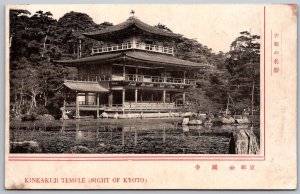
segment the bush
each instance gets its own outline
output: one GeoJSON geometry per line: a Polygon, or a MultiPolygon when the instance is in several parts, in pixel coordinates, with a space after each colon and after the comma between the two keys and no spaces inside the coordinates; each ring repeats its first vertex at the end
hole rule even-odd
{"type": "Polygon", "coordinates": [[[39,115],[48,114],[49,114],[49,112],[47,108],[43,106],[40,106],[36,108],[33,112],[39,115]]]}
{"type": "Polygon", "coordinates": [[[25,114],[21,116],[21,120],[24,121],[32,121],[36,120],[37,115],[33,113],[29,114],[25,114]]]}

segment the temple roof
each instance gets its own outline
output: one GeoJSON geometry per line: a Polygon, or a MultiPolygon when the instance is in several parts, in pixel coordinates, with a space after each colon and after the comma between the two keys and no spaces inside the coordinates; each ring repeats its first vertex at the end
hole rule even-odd
{"type": "Polygon", "coordinates": [[[119,58],[119,57],[123,56],[123,54],[119,52],[120,53],[107,53],[99,55],[91,56],[78,59],[65,60],[55,61],[53,62],[60,64],[72,66],[73,65],[75,66],[79,64],[89,63],[98,62],[107,61],[113,59],[119,58]]]}
{"type": "Polygon", "coordinates": [[[133,27],[135,27],[141,30],[149,33],[167,37],[171,37],[176,38],[180,37],[183,35],[173,33],[168,31],[163,30],[153,26],[147,24],[141,21],[135,17],[130,17],[130,18],[126,20],[126,21],[116,25],[108,27],[104,29],[93,32],[86,33],[82,34],[88,37],[93,38],[98,40],[103,38],[114,33],[116,33],[127,29],[133,27]]]}
{"type": "Polygon", "coordinates": [[[159,54],[147,52],[139,51],[128,51],[130,52],[125,52],[107,53],[79,59],[55,61],[57,63],[68,66],[76,66],[81,64],[94,63],[98,63],[106,61],[123,60],[136,61],[143,62],[147,62],[155,64],[164,65],[168,65],[184,67],[191,67],[195,68],[208,67],[208,65],[206,64],[201,63],[197,63],[180,59],[170,55],[159,54]]]}
{"type": "Polygon", "coordinates": [[[86,82],[72,81],[68,81],[63,84],[64,87],[66,87],[71,90],[87,92],[108,92],[108,90],[97,83],[93,82],[86,82]]]}
{"type": "Polygon", "coordinates": [[[166,55],[153,53],[139,52],[129,52],[131,53],[126,53],[126,55],[127,57],[132,59],[139,60],[148,61],[158,63],[163,63],[178,66],[197,67],[203,67],[207,65],[203,64],[202,64],[189,61],[180,59],[170,55],[166,55]]]}

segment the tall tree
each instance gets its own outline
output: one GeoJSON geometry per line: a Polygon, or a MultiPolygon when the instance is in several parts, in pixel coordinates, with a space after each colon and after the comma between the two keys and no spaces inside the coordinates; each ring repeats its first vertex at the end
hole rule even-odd
{"type": "Polygon", "coordinates": [[[251,107],[251,99],[253,84],[255,85],[254,90],[254,105],[258,107],[260,101],[259,97],[260,69],[260,36],[254,35],[247,31],[242,31],[237,39],[231,43],[231,50],[228,54],[228,58],[226,60],[226,66],[228,70],[231,75],[229,82],[230,87],[229,91],[231,95],[235,100],[237,104],[237,108],[240,109],[247,107],[245,106],[251,107]]]}

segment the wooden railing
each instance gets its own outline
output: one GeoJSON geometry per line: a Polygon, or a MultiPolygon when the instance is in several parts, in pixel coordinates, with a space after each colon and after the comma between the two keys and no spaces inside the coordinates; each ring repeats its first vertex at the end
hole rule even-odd
{"type": "MultiPolygon", "coordinates": [[[[80,101],[79,103],[79,107],[88,107],[101,108],[105,110],[107,109],[114,110],[158,110],[175,109],[179,109],[184,107],[184,105],[178,104],[173,103],[175,102],[170,103],[156,102],[137,102],[139,103],[131,102],[126,102],[123,104],[117,104],[107,105],[109,104],[103,105],[97,105],[94,103],[88,103],[88,104],[83,101],[80,101]]],[[[66,103],[66,107],[74,107],[76,106],[76,102],[71,102],[73,103],[66,103]]]]}
{"type": "Polygon", "coordinates": [[[166,47],[158,45],[148,44],[136,42],[137,43],[129,42],[127,43],[119,44],[103,47],[96,48],[92,48],[92,55],[97,54],[109,52],[125,50],[132,49],[144,50],[149,51],[167,54],[173,55],[174,54],[174,50],[173,47],[166,47]]]}
{"type": "Polygon", "coordinates": [[[153,76],[147,75],[129,74],[125,74],[125,76],[122,74],[114,74],[112,75],[104,75],[96,76],[98,75],[93,76],[79,77],[78,79],[68,80],[65,81],[69,81],[88,82],[109,81],[130,81],[148,83],[163,83],[180,84],[193,85],[197,84],[195,79],[191,79],[177,78],[171,77],[153,76]]]}
{"type": "MultiPolygon", "coordinates": [[[[97,106],[96,102],[89,102],[83,101],[79,101],[79,106],[97,106]]],[[[67,102],[66,104],[67,108],[69,106],[76,106],[76,102],[67,102]]]]}
{"type": "MultiPolygon", "coordinates": [[[[119,77],[115,77],[119,80],[134,81],[138,82],[153,83],[167,83],[180,84],[184,84],[193,85],[196,83],[194,79],[190,79],[178,78],[170,77],[154,76],[146,75],[130,74],[126,74],[125,77],[120,75],[119,77]]],[[[114,78],[113,76],[112,78],[114,78]]]]}
{"type": "Polygon", "coordinates": [[[175,107],[175,103],[169,103],[155,102],[157,103],[149,102],[150,103],[144,102],[139,103],[131,102],[125,102],[123,107],[124,109],[137,110],[142,110],[140,109],[147,110],[152,110],[169,109],[174,109],[175,107]]]}
{"type": "Polygon", "coordinates": [[[126,43],[115,45],[105,47],[93,48],[92,49],[92,55],[96,54],[109,52],[116,51],[131,49],[132,48],[132,44],[133,43],[130,42],[126,43]]]}

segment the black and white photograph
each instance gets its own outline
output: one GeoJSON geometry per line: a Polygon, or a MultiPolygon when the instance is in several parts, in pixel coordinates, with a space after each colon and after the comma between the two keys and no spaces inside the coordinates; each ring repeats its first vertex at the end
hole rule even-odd
{"type": "Polygon", "coordinates": [[[5,189],[143,189],[185,189],[214,189],[297,189],[297,26],[298,8],[296,4],[233,4],[169,3],[162,4],[148,3],[74,4],[77,2],[59,2],[53,0],[52,4],[8,4],[5,10],[5,70],[4,81],[5,95],[4,99],[5,113],[5,189]]]}
{"type": "Polygon", "coordinates": [[[218,12],[211,12],[212,8],[203,7],[200,11],[180,9],[167,12],[168,6],[163,6],[159,9],[138,5],[126,6],[130,9],[110,5],[83,7],[77,6],[51,6],[34,5],[23,8],[9,8],[9,153],[14,154],[182,154],[260,154],[261,146],[260,114],[261,96],[260,82],[261,78],[261,16],[259,11],[241,15],[243,7],[231,7],[230,11],[220,8],[218,12]],[[219,19],[223,13],[226,17],[219,19]]]}

